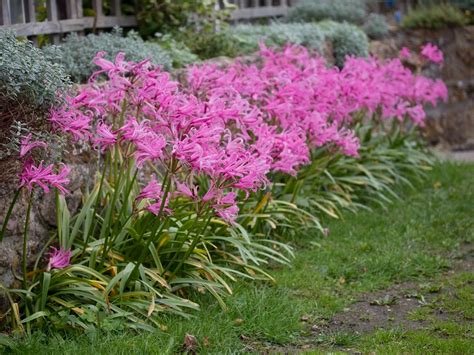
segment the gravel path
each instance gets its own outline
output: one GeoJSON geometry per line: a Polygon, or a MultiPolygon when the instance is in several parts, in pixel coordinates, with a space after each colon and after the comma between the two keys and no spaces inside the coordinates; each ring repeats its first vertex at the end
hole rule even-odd
{"type": "Polygon", "coordinates": [[[470,151],[465,151],[445,152],[439,151],[435,153],[442,159],[445,160],[449,160],[463,162],[474,162],[474,150],[468,150],[470,151]]]}

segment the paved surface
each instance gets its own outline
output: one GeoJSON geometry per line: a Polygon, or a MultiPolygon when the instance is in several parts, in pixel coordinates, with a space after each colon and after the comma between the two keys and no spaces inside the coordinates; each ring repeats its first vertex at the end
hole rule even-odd
{"type": "Polygon", "coordinates": [[[457,161],[466,162],[474,162],[474,150],[469,150],[471,151],[466,151],[446,152],[436,152],[436,156],[437,155],[442,159],[457,161]]]}

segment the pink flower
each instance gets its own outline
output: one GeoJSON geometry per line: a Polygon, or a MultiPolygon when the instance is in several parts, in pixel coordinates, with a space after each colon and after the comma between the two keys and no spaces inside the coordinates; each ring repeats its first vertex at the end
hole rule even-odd
{"type": "MultiPolygon", "coordinates": [[[[156,215],[158,215],[162,204],[164,192],[162,189],[162,185],[160,184],[153,178],[148,184],[148,185],[143,188],[141,192],[136,198],[137,202],[145,199],[155,201],[149,204],[144,208],[156,215]]],[[[167,208],[169,201],[169,196],[167,196],[165,203],[163,207],[163,212],[170,214],[171,210],[167,208]]]]}
{"type": "Polygon", "coordinates": [[[404,47],[400,50],[399,54],[400,58],[405,59],[410,58],[411,54],[410,50],[406,47],[404,47]]]}
{"type": "Polygon", "coordinates": [[[151,161],[159,159],[163,156],[163,150],[166,146],[166,139],[161,135],[159,135],[151,132],[141,138],[141,140],[137,140],[135,144],[136,148],[135,156],[137,161],[137,165],[140,166],[145,162],[151,160],[151,161]]]}
{"type": "Polygon", "coordinates": [[[90,124],[91,118],[87,115],[76,109],[73,108],[69,109],[58,109],[51,112],[50,120],[55,128],[63,132],[72,134],[73,138],[77,140],[83,139],[88,137],[90,133],[90,124]]]}
{"type": "Polygon", "coordinates": [[[43,161],[36,167],[31,159],[24,164],[23,172],[20,175],[20,187],[25,187],[31,191],[35,185],[40,186],[47,194],[51,186],[58,189],[60,193],[65,194],[69,191],[62,185],[66,185],[70,182],[67,176],[71,169],[62,163],[59,173],[55,174],[53,171],[53,163],[47,166],[43,166],[43,161]]]}
{"type": "Polygon", "coordinates": [[[53,247],[51,247],[51,249],[49,261],[46,270],[49,271],[52,269],[61,269],[65,268],[70,265],[70,261],[72,253],[71,250],[67,250],[60,248],[59,250],[53,247]]]}
{"type": "Polygon", "coordinates": [[[437,46],[430,43],[427,43],[426,45],[422,47],[422,51],[421,52],[422,56],[423,56],[434,63],[439,64],[443,62],[444,60],[443,54],[442,52],[437,46]]]}
{"type": "Polygon", "coordinates": [[[96,132],[97,136],[94,139],[94,145],[97,146],[101,147],[101,149],[106,149],[106,148],[115,144],[117,140],[116,134],[112,132],[111,127],[104,123],[99,123],[97,127],[96,132]]]}
{"type": "Polygon", "coordinates": [[[176,181],[176,191],[178,195],[180,195],[188,197],[193,199],[197,197],[197,187],[194,188],[194,191],[190,189],[187,185],[187,184],[176,181]]]}
{"type": "Polygon", "coordinates": [[[229,192],[229,193],[219,198],[218,199],[215,205],[213,205],[217,215],[230,224],[234,224],[239,212],[239,208],[236,203],[236,199],[237,195],[235,192],[229,192]]]}
{"type": "Polygon", "coordinates": [[[41,141],[31,141],[32,137],[32,134],[30,133],[26,137],[25,136],[21,142],[20,157],[24,157],[27,153],[33,149],[39,147],[44,148],[48,147],[46,143],[41,141]]]}
{"type": "Polygon", "coordinates": [[[147,135],[149,134],[148,121],[143,121],[139,123],[134,117],[130,117],[127,121],[119,130],[123,133],[122,138],[129,141],[134,143],[138,142],[147,135]]]}

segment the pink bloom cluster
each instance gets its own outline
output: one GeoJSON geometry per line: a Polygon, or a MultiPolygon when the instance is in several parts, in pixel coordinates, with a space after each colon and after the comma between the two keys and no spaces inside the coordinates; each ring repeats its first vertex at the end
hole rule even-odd
{"type": "Polygon", "coordinates": [[[54,173],[54,165],[52,164],[45,166],[44,165],[42,160],[39,165],[35,165],[33,158],[27,155],[34,149],[39,148],[47,148],[48,146],[44,141],[32,141],[32,134],[30,133],[22,139],[20,150],[20,158],[24,158],[27,157],[25,163],[24,161],[23,169],[19,176],[19,187],[32,191],[36,185],[42,188],[47,194],[50,190],[50,187],[57,188],[62,195],[69,191],[63,186],[68,184],[69,180],[67,177],[70,171],[70,168],[63,164],[62,164],[58,173],[54,173]]]}
{"type": "Polygon", "coordinates": [[[359,141],[350,127],[354,115],[381,113],[382,119],[410,117],[416,124],[422,124],[424,119],[423,105],[427,102],[434,104],[447,96],[446,88],[442,82],[415,75],[397,59],[382,61],[373,58],[365,59],[349,58],[342,70],[329,67],[323,59],[308,52],[303,46],[288,46],[280,51],[261,47],[259,62],[248,64],[238,61],[225,67],[209,64],[188,68],[185,86],[170,79],[169,75],[145,61],[139,63],[127,62],[120,53],[113,62],[103,59],[104,53],[99,53],[94,61],[101,68],[76,95],[68,98],[68,106],[52,112],[51,121],[57,129],[70,134],[76,139],[86,141],[101,151],[118,148],[134,159],[139,168],[145,164],[151,164],[173,174],[171,194],[166,195],[164,187],[155,178],[144,188],[137,201],[154,214],[171,213],[169,197],[183,196],[211,206],[219,217],[232,223],[238,212],[237,199],[238,191],[251,192],[267,185],[269,172],[280,172],[295,175],[300,167],[310,162],[310,151],[317,147],[325,146],[335,153],[358,156],[359,141]],[[195,178],[204,175],[209,185],[207,191],[199,191],[195,178]],[[108,76],[106,83],[97,81],[99,74],[108,76]]]}
{"type": "Polygon", "coordinates": [[[424,57],[428,60],[434,63],[439,64],[443,63],[444,59],[443,53],[441,51],[437,46],[430,43],[428,43],[422,47],[421,54],[424,57]]]}
{"type": "MultiPolygon", "coordinates": [[[[173,180],[175,193],[194,198],[213,206],[217,214],[232,222],[238,211],[236,197],[238,189],[248,193],[267,185],[267,175],[271,167],[271,157],[266,141],[251,142],[242,138],[240,132],[232,130],[227,124],[228,120],[241,114],[237,107],[228,107],[221,101],[202,100],[180,89],[179,83],[171,80],[169,74],[145,61],[138,63],[127,62],[120,53],[113,62],[103,59],[103,53],[99,53],[94,62],[101,68],[75,96],[67,98],[68,104],[63,108],[53,111],[51,121],[56,129],[69,134],[75,139],[90,143],[93,148],[103,151],[117,147],[134,159],[139,168],[146,164],[152,164],[162,171],[173,170],[172,173],[179,172],[173,180]],[[210,191],[198,194],[191,177],[206,175],[211,187],[210,191]],[[106,74],[109,79],[105,82],[97,81],[98,74],[106,74]]],[[[157,215],[161,212],[172,213],[168,207],[170,195],[164,197],[164,189],[160,182],[153,179],[137,198],[137,202],[145,201],[147,210],[157,215]]]]}
{"type": "MultiPolygon", "coordinates": [[[[348,58],[342,70],[327,65],[323,58],[316,56],[299,46],[288,46],[281,51],[276,51],[262,46],[260,54],[262,62],[255,64],[245,64],[238,61],[222,69],[213,63],[189,68],[187,77],[189,89],[199,97],[207,97],[210,101],[225,100],[230,106],[238,104],[253,114],[250,120],[248,114],[236,122],[242,130],[273,144],[272,150],[274,154],[272,164],[273,169],[294,174],[298,166],[308,161],[308,153],[311,148],[329,144],[340,147],[343,153],[357,156],[358,141],[349,128],[354,115],[362,112],[372,114],[381,112],[381,119],[396,119],[402,120],[407,117],[417,124],[422,126],[425,116],[423,106],[427,103],[435,105],[439,99],[447,100],[447,88],[441,80],[433,80],[420,75],[414,75],[410,69],[404,67],[399,59],[384,61],[374,58],[348,58]]],[[[402,54],[406,56],[410,53],[405,49],[402,54]]]]}

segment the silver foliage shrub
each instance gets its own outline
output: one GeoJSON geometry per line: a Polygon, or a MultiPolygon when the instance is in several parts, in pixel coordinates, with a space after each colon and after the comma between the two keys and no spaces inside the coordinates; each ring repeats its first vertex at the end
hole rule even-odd
{"type": "Polygon", "coordinates": [[[364,24],[363,28],[367,35],[372,39],[380,39],[386,36],[389,32],[389,28],[386,20],[384,16],[376,13],[371,13],[366,20],[364,24]]]}
{"type": "Polygon", "coordinates": [[[330,34],[327,35],[331,38],[333,46],[333,53],[335,60],[335,64],[339,67],[343,67],[345,59],[348,55],[359,57],[368,57],[368,49],[369,45],[367,35],[356,26],[347,23],[343,23],[336,26],[330,26],[330,34]]]}
{"type": "Polygon", "coordinates": [[[333,53],[337,66],[342,66],[346,55],[352,55],[364,57],[368,55],[368,39],[364,32],[358,27],[354,25],[346,23],[339,23],[332,21],[324,21],[317,23],[274,23],[270,25],[240,25],[233,27],[228,32],[228,36],[238,44],[239,49],[246,53],[257,51],[259,42],[264,41],[266,45],[275,46],[280,46],[288,43],[299,44],[315,50],[322,53],[325,42],[332,42],[333,46],[333,53]]]}
{"type": "Polygon", "coordinates": [[[136,32],[130,32],[124,37],[121,29],[116,28],[110,33],[105,33],[98,35],[91,34],[87,36],[79,36],[73,33],[67,36],[65,40],[61,45],[55,46],[49,46],[44,49],[45,54],[55,62],[62,66],[75,82],[85,82],[97,68],[92,62],[97,52],[104,51],[108,54],[104,57],[112,61],[119,52],[125,52],[127,60],[134,61],[140,61],[148,58],[154,64],[163,66],[168,71],[172,65],[172,60],[166,51],[157,43],[145,42],[140,38],[136,32]]]}
{"type": "Polygon", "coordinates": [[[367,15],[366,5],[366,1],[362,0],[300,0],[297,5],[291,8],[287,17],[288,22],[312,22],[326,20],[331,20],[339,22],[346,22],[358,24],[362,24],[367,15]]]}
{"type": "Polygon", "coordinates": [[[58,103],[58,93],[64,92],[69,83],[63,69],[57,64],[51,63],[43,54],[40,49],[34,47],[31,42],[25,40],[21,41],[16,39],[13,32],[0,30],[0,94],[12,100],[22,100],[23,104],[35,109],[48,109],[58,103]]]}
{"type": "Polygon", "coordinates": [[[321,50],[324,45],[325,35],[317,25],[308,23],[294,23],[290,24],[282,23],[274,23],[270,25],[250,25],[244,24],[233,27],[228,30],[228,35],[238,42],[238,47],[244,52],[248,53],[256,51],[260,42],[263,40],[268,46],[280,46],[289,43],[303,45],[311,49],[321,50]]]}

